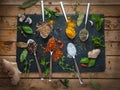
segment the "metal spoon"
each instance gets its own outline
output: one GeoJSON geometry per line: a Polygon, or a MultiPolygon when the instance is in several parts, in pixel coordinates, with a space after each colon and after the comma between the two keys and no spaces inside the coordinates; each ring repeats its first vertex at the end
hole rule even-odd
{"type": "Polygon", "coordinates": [[[79,36],[81,41],[86,41],[88,39],[89,33],[87,29],[86,28],[87,24],[88,16],[89,11],[90,3],[88,3],[87,8],[85,21],[85,27],[79,32],[79,36]]]}
{"type": "Polygon", "coordinates": [[[53,81],[52,80],[52,57],[53,51],[50,51],[50,71],[49,78],[49,82],[53,81]]]}
{"type": "MultiPolygon", "coordinates": [[[[39,76],[40,76],[42,81],[43,80],[45,79],[43,78],[40,66],[36,55],[37,46],[33,47],[35,48],[31,48],[33,49],[33,52],[37,66],[38,72],[39,72],[39,76]]],[[[30,43],[34,43],[37,44],[36,43],[33,39],[29,39],[27,42],[28,46],[30,43]]]]}
{"type": "Polygon", "coordinates": [[[68,43],[67,47],[67,51],[70,56],[72,56],[73,60],[74,58],[75,67],[77,71],[77,74],[80,84],[83,84],[83,81],[81,79],[79,70],[75,57],[77,50],[76,52],[76,48],[73,43],[68,43]]]}

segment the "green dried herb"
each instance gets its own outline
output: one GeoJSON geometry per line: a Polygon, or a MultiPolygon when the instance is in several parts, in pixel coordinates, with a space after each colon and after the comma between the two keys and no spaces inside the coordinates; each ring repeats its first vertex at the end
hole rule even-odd
{"type": "Polygon", "coordinates": [[[28,56],[28,52],[25,48],[20,55],[20,62],[24,62],[22,61],[26,60],[27,54],[28,56]]]}
{"type": "Polygon", "coordinates": [[[96,27],[97,31],[101,30],[101,29],[104,19],[95,14],[92,14],[92,20],[95,24],[96,22],[96,27]]]}
{"type": "Polygon", "coordinates": [[[33,31],[31,27],[27,26],[22,26],[23,31],[27,34],[33,34],[33,31]]]}
{"type": "Polygon", "coordinates": [[[77,20],[77,26],[79,27],[83,21],[84,17],[84,14],[79,13],[77,20]]]}
{"type": "Polygon", "coordinates": [[[103,45],[102,37],[92,36],[92,41],[95,47],[105,47],[105,45],[103,45]]]}
{"type": "Polygon", "coordinates": [[[68,70],[74,72],[75,72],[74,67],[73,65],[72,68],[69,64],[65,64],[64,60],[65,62],[65,56],[63,56],[59,59],[59,63],[60,67],[64,70],[68,70]]]}
{"type": "Polygon", "coordinates": [[[25,3],[24,1],[20,7],[22,9],[28,8],[36,4],[39,0],[26,0],[25,3]]]}

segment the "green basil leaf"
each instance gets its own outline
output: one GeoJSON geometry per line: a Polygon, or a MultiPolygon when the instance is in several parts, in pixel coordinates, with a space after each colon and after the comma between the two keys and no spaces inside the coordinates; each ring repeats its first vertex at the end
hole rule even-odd
{"type": "Polygon", "coordinates": [[[27,54],[28,56],[28,52],[25,48],[20,55],[20,62],[24,62],[22,61],[26,60],[27,54]]]}
{"type": "Polygon", "coordinates": [[[95,65],[96,60],[94,59],[90,59],[89,64],[88,62],[88,67],[91,67],[95,65]]]}
{"type": "Polygon", "coordinates": [[[84,14],[79,13],[81,14],[78,15],[77,22],[77,26],[80,26],[83,21],[84,17],[84,14]]]}
{"type": "Polygon", "coordinates": [[[89,58],[85,57],[81,59],[80,62],[81,64],[84,63],[88,64],[89,60],[89,58]]]}
{"type": "Polygon", "coordinates": [[[33,34],[33,31],[31,27],[27,26],[22,26],[23,31],[27,34],[33,34]]]}

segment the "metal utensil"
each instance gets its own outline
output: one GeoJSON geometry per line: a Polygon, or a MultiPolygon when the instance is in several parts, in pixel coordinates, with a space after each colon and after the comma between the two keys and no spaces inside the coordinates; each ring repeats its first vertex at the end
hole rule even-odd
{"type": "Polygon", "coordinates": [[[66,21],[67,23],[68,21],[65,10],[63,4],[62,0],[60,3],[60,5],[62,10],[66,21]]]}
{"type": "Polygon", "coordinates": [[[76,48],[73,43],[68,43],[67,46],[67,51],[70,56],[72,56],[72,57],[74,60],[76,71],[77,69],[77,74],[80,84],[83,84],[83,82],[80,76],[79,68],[78,67],[75,57],[77,51],[76,48]]]}
{"type": "Polygon", "coordinates": [[[87,8],[85,21],[85,27],[79,32],[79,36],[81,41],[86,41],[88,39],[89,35],[89,33],[87,29],[86,28],[87,24],[88,16],[90,5],[90,3],[88,3],[87,8]]]}
{"type": "MultiPolygon", "coordinates": [[[[33,53],[35,58],[36,63],[39,74],[39,75],[41,78],[41,80],[45,80],[44,79],[42,75],[41,69],[37,58],[36,53],[37,47],[35,46],[35,47],[31,49],[33,49],[33,53]]],[[[33,39],[29,39],[27,42],[27,44],[33,43],[37,44],[36,43],[33,39]]]]}
{"type": "Polygon", "coordinates": [[[43,23],[45,21],[44,14],[44,5],[43,0],[41,0],[41,5],[42,17],[43,23]]]}
{"type": "Polygon", "coordinates": [[[52,57],[53,51],[50,51],[50,69],[49,80],[51,83],[52,79],[52,57]]]}

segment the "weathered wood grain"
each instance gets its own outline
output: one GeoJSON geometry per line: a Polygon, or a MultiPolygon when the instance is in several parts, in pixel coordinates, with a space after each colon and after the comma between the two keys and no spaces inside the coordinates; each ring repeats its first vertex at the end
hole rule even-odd
{"type": "MultiPolygon", "coordinates": [[[[21,13],[32,14],[36,14],[34,13],[39,14],[41,13],[40,5],[39,7],[39,5],[35,6],[29,8],[24,10],[20,9],[19,10],[19,5],[9,6],[5,5],[7,6],[0,6],[0,12],[1,10],[0,15],[1,16],[16,16],[21,13]]],[[[105,16],[120,16],[119,10],[120,12],[120,6],[111,6],[113,7],[109,6],[92,6],[90,9],[90,13],[103,14],[105,14],[105,16]]],[[[73,8],[73,6],[69,5],[65,6],[64,5],[67,14],[74,14],[75,12],[73,8]]],[[[86,11],[86,6],[78,6],[77,8],[77,12],[78,11],[85,13],[86,11]]],[[[53,9],[57,6],[59,5],[53,6],[49,5],[51,6],[44,6],[48,8],[53,9]]]]}
{"type": "MultiPolygon", "coordinates": [[[[119,0],[90,0],[89,2],[93,4],[96,4],[97,2],[98,5],[101,4],[103,5],[104,4],[112,4],[116,3],[114,4],[119,4],[120,2],[119,0]],[[115,3],[113,3],[113,2],[114,2],[115,3]]],[[[26,0],[19,0],[21,1],[15,0],[1,0],[0,4],[3,5],[20,5],[26,0]]],[[[63,0],[64,4],[67,5],[65,4],[77,3],[78,3],[78,2],[83,4],[84,3],[88,3],[88,0],[63,0]],[[72,3],[70,3],[70,2],[71,2],[72,3]]],[[[47,4],[52,4],[50,3],[55,4],[60,4],[58,3],[62,0],[56,0],[58,1],[52,0],[45,0],[44,3],[47,4]]],[[[39,3],[40,2],[36,3],[39,4],[39,3]]]]}
{"type": "MultiPolygon", "coordinates": [[[[120,56],[115,57],[117,56],[106,56],[106,70],[103,72],[96,72],[90,73],[92,72],[81,73],[82,78],[105,78],[103,79],[107,78],[105,79],[110,78],[120,78],[120,74],[119,70],[120,72],[120,67],[118,67],[120,63],[120,56]]],[[[76,73],[71,73],[73,72],[69,73],[53,73],[53,78],[76,78],[78,77],[74,74],[76,73]]],[[[16,56],[0,56],[0,60],[5,59],[11,62],[16,62],[16,56]]],[[[39,79],[39,77],[38,73],[30,73],[29,76],[29,78],[34,78],[39,79]]],[[[8,77],[6,73],[3,73],[0,69],[1,73],[0,71],[0,77],[3,78],[7,78],[8,77]]],[[[21,78],[27,78],[24,73],[23,75],[22,73],[21,78]]]]}
{"type": "Polygon", "coordinates": [[[106,89],[113,90],[119,90],[120,88],[120,79],[106,79],[108,80],[104,79],[83,79],[83,80],[85,84],[81,86],[79,83],[80,82],[76,79],[69,79],[69,87],[67,88],[64,87],[59,80],[60,79],[54,79],[51,83],[47,81],[49,80],[47,79],[43,81],[36,79],[27,79],[29,80],[22,79],[17,86],[13,86],[10,84],[10,80],[8,79],[0,79],[0,90],[99,90],[94,88],[92,82],[90,82],[94,80],[96,82],[96,86],[101,90],[108,90],[106,89]],[[114,85],[113,83],[114,81],[114,85]]]}

